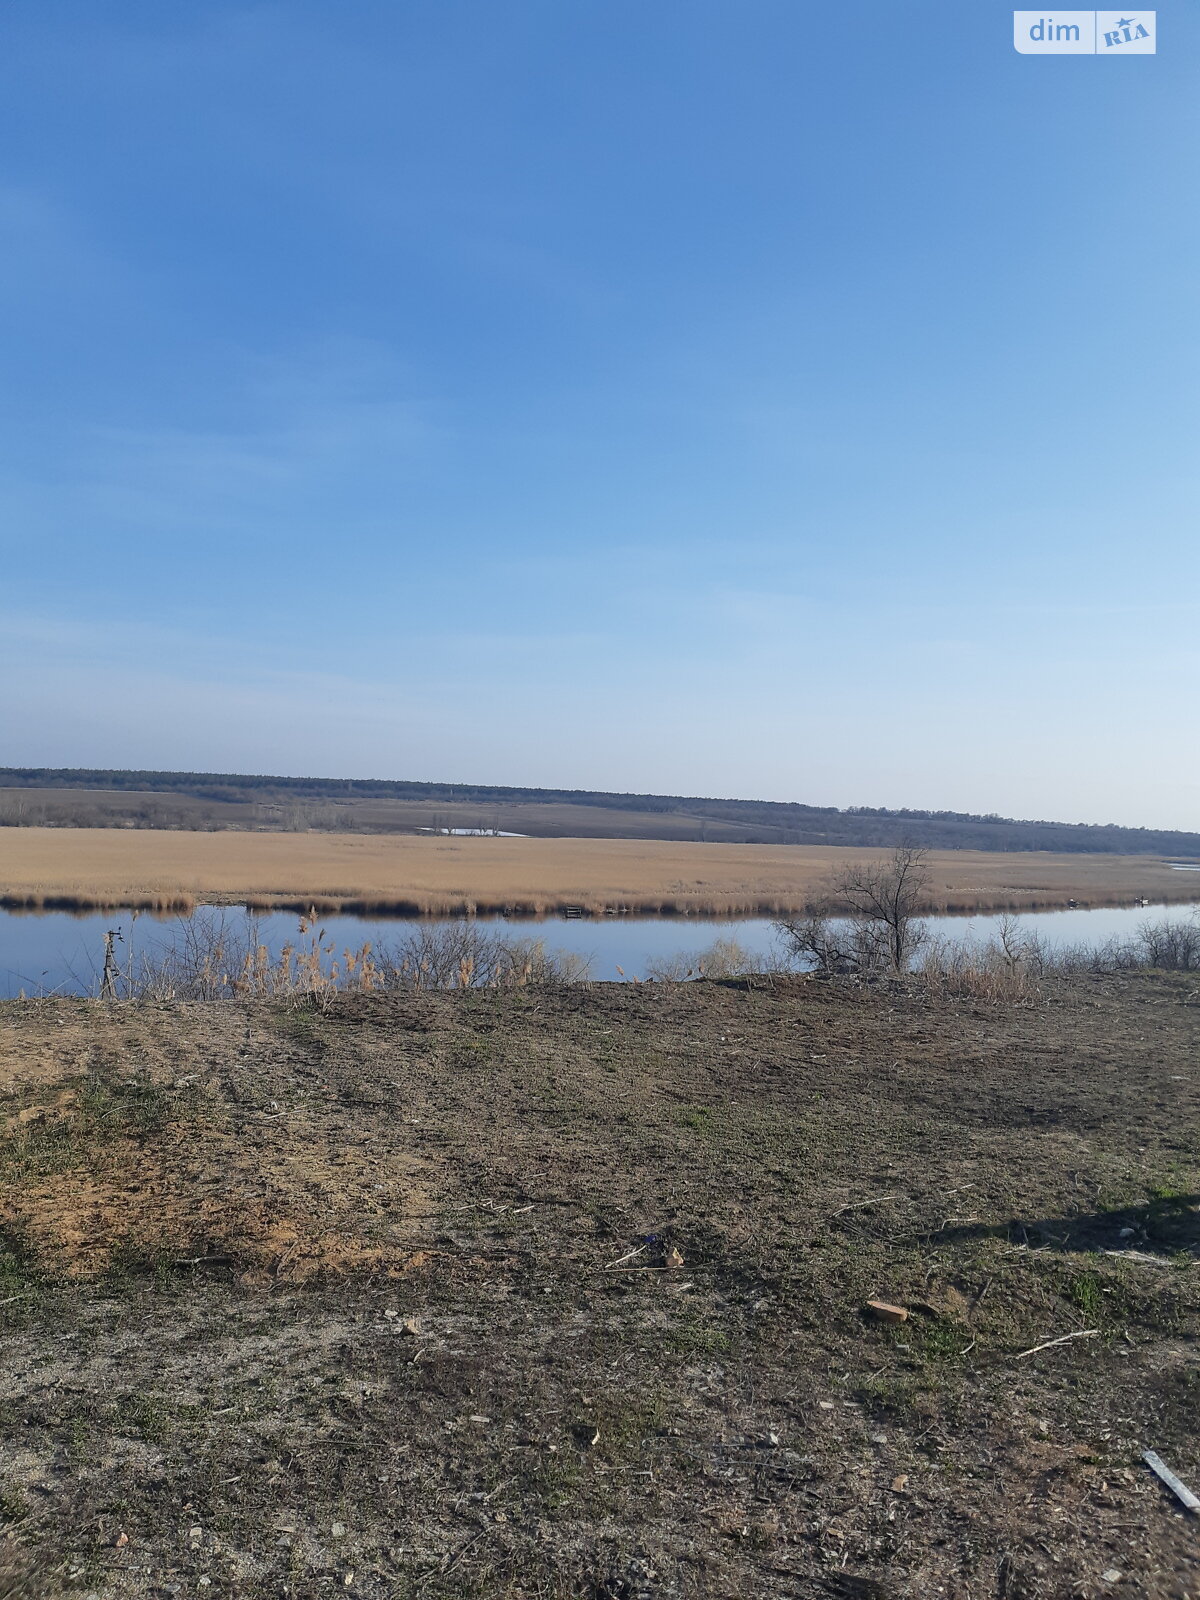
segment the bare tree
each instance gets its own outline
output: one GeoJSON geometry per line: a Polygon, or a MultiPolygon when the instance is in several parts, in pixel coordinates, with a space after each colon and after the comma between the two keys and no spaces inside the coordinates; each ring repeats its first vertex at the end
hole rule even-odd
{"type": "Polygon", "coordinates": [[[928,929],[916,917],[926,898],[929,881],[923,848],[901,845],[884,861],[852,863],[831,877],[825,896],[814,912],[804,919],[781,921],[777,926],[794,953],[822,971],[847,973],[885,970],[904,971],[928,937],[928,929]]]}
{"type": "Polygon", "coordinates": [[[925,866],[926,852],[918,846],[899,846],[887,861],[852,865],[837,876],[835,893],[849,905],[853,921],[876,928],[887,947],[892,970],[904,971],[912,955],[928,938],[927,927],[916,918],[927,896],[929,880],[925,866]]]}

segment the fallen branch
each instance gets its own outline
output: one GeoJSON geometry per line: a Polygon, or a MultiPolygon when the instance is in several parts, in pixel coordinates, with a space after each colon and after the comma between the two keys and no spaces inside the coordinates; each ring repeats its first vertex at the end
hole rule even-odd
{"type": "Polygon", "coordinates": [[[1021,1359],[1045,1349],[1064,1344],[1073,1340],[1097,1335],[1100,1331],[1099,1329],[1091,1329],[1071,1333],[1046,1341],[1019,1353],[1014,1359],[1021,1359]]]}
{"type": "Polygon", "coordinates": [[[1108,1256],[1131,1261],[1141,1264],[1159,1267],[1169,1267],[1173,1264],[1169,1259],[1146,1252],[1131,1249],[1129,1250],[1105,1250],[1104,1254],[1108,1256]]]}
{"type": "Polygon", "coordinates": [[[1154,1451],[1145,1451],[1142,1457],[1151,1469],[1176,1496],[1185,1507],[1194,1514],[1200,1513],[1200,1501],[1162,1461],[1154,1451]]]}
{"type": "Polygon", "coordinates": [[[839,1217],[849,1211],[858,1209],[885,1202],[905,1198],[900,1194],[887,1194],[873,1197],[845,1205],[832,1214],[839,1217]]]}

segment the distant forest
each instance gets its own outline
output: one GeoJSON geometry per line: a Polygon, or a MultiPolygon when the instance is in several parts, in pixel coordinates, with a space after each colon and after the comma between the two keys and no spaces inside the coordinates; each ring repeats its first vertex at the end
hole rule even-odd
{"type": "Polygon", "coordinates": [[[563,823],[563,808],[591,808],[580,813],[581,831],[592,835],[676,837],[685,823],[698,838],[815,845],[888,846],[903,842],[933,847],[1001,851],[1095,852],[1200,857],[1200,833],[1015,819],[944,811],[817,807],[802,803],[366,779],[332,779],[228,774],[82,769],[0,768],[0,788],[8,791],[0,811],[0,822],[135,826],[238,826],[237,808],[253,808],[251,825],[413,831],[413,806],[449,808],[429,814],[451,826],[467,807],[487,815],[488,826],[507,827],[509,809],[520,807],[518,832],[564,834],[573,831],[563,823]],[[18,791],[76,791],[80,814],[42,814],[44,807],[23,804],[18,791]],[[206,804],[220,809],[208,822],[188,821],[183,811],[160,819],[145,801],[168,796],[185,805],[206,804]],[[87,791],[130,796],[128,808],[89,813],[87,791]],[[613,824],[593,815],[597,812],[627,815],[629,825],[613,824]],[[547,827],[538,826],[537,807],[546,807],[547,827]],[[291,820],[272,820],[276,812],[291,820]]]}

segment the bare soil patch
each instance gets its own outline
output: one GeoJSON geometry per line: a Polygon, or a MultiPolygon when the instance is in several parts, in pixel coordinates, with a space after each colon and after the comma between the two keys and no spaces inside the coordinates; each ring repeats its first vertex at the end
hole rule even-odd
{"type": "MultiPolygon", "coordinates": [[[[229,1066],[216,1064],[231,1045],[223,1017],[213,1008],[193,1007],[183,1031],[191,1048],[179,1051],[179,1016],[162,1009],[128,1008],[89,1019],[85,1044],[67,1018],[57,1018],[59,1070],[54,1074],[51,1053],[33,1052],[32,1071],[23,1070],[24,1047],[7,1029],[0,1037],[0,1080],[23,1085],[9,1119],[5,1176],[21,1200],[15,1221],[25,1248],[54,1275],[92,1277],[120,1266],[236,1265],[244,1282],[297,1282],[358,1269],[401,1271],[412,1253],[394,1239],[430,1208],[421,1181],[421,1159],[354,1122],[327,1115],[319,1061],[290,1057],[271,1031],[274,1098],[238,1072],[257,1054],[249,1022],[229,1066]],[[316,1118],[309,1097],[319,1096],[316,1118]]],[[[308,1039],[309,1012],[283,1013],[283,1038],[308,1039]]]]}
{"type": "Polygon", "coordinates": [[[339,999],[328,1009],[33,1002],[0,1007],[4,1104],[0,1517],[0,1595],[447,1597],[846,1597],[1062,1600],[1125,1594],[1182,1600],[1200,1594],[1200,1532],[1140,1462],[1153,1447],[1192,1485],[1200,1484],[1200,1093],[1195,1074],[1200,998],[1186,974],[1061,982],[1034,1008],[930,1000],[916,984],[698,984],[339,999]],[[894,1325],[867,1312],[873,1299],[907,1311],[894,1325]]]}

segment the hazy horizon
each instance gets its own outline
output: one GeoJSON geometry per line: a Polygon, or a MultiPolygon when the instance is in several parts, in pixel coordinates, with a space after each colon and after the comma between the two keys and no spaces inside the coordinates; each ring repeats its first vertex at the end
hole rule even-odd
{"type": "MultiPolygon", "coordinates": [[[[794,795],[790,796],[692,792],[675,789],[656,790],[575,788],[560,784],[501,784],[478,778],[419,778],[360,773],[274,772],[234,771],[230,769],[169,769],[161,768],[51,767],[46,764],[0,767],[0,789],[6,788],[4,773],[16,770],[44,770],[53,774],[78,771],[117,776],[141,773],[214,779],[235,778],[260,781],[343,782],[370,784],[421,784],[450,789],[509,789],[515,794],[602,794],[624,799],[630,798],[695,800],[706,803],[754,803],[798,805],[819,810],[904,812],[1030,824],[1050,823],[1070,826],[1136,828],[1145,827],[1152,831],[1196,832],[1200,830],[1156,828],[1152,825],[1124,822],[1116,818],[1094,818],[1011,816],[995,812],[964,813],[943,807],[883,807],[866,800],[839,806],[794,795]]],[[[485,796],[475,801],[470,795],[454,799],[454,804],[487,806],[485,796]]]]}

